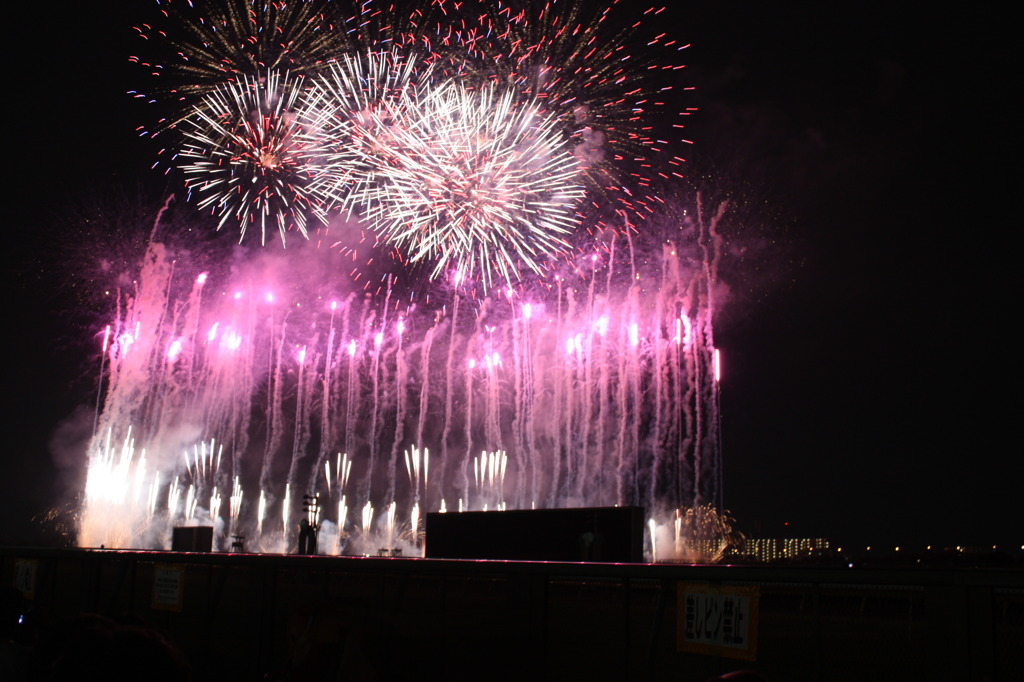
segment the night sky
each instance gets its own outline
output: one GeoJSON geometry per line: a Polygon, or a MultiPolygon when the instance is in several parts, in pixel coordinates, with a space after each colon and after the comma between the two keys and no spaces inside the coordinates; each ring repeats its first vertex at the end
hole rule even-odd
{"type": "MultiPolygon", "coordinates": [[[[1011,72],[1010,42],[997,39],[998,18],[938,13],[934,6],[718,2],[681,4],[665,16],[665,29],[691,46],[679,84],[697,87],[685,104],[700,108],[688,124],[688,174],[708,200],[729,199],[728,256],[721,274],[731,293],[716,322],[716,339],[723,355],[722,412],[725,503],[748,535],[828,537],[843,546],[1022,545],[1021,446],[1015,436],[1018,362],[1011,350],[1017,281],[1012,257],[1019,175],[1012,162],[1018,140],[1010,100],[1021,79],[1011,72]]],[[[6,94],[8,123],[6,247],[3,251],[7,306],[14,311],[5,333],[6,377],[0,544],[34,542],[45,536],[31,518],[75,489],[76,457],[52,456],[50,444],[60,423],[90,399],[90,338],[70,309],[79,299],[63,285],[76,265],[76,231],[67,225],[70,207],[87,196],[169,183],[150,167],[153,150],[134,133],[148,115],[125,91],[149,84],[127,58],[141,49],[130,17],[108,3],[71,3],[47,22],[29,6],[19,6],[9,24],[6,94]]]]}

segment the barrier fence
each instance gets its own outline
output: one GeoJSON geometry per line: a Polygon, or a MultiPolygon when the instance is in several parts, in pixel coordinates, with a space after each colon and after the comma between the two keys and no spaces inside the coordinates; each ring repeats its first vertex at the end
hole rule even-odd
{"type": "Polygon", "coordinates": [[[20,592],[26,623],[57,623],[83,612],[141,620],[176,643],[192,663],[195,680],[313,679],[404,679],[429,673],[449,679],[665,679],[702,681],[733,670],[753,670],[772,682],[814,680],[1024,680],[1024,571],[1013,569],[883,569],[753,566],[707,566],[489,561],[1,548],[3,581],[20,592]]]}

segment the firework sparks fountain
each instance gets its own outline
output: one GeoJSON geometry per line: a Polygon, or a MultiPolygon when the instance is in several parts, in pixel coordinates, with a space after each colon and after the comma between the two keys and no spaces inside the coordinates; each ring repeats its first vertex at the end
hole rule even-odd
{"type": "MultiPolygon", "coordinates": [[[[545,295],[501,293],[474,307],[453,305],[428,311],[412,306],[398,315],[376,308],[371,297],[325,297],[315,268],[297,266],[307,255],[297,250],[268,253],[232,269],[226,279],[189,271],[157,240],[150,244],[136,289],[125,295],[103,365],[106,390],[89,458],[89,480],[80,540],[86,546],[164,546],[173,524],[205,522],[218,527],[217,546],[227,550],[231,534],[247,535],[253,547],[280,551],[292,545],[287,499],[321,492],[325,520],[340,540],[325,545],[358,548],[357,536],[380,532],[415,537],[411,519],[425,510],[639,505],[655,513],[715,502],[719,492],[716,354],[712,329],[714,262],[689,258],[671,244],[643,267],[606,259],[545,295]],[[382,514],[390,508],[399,521],[396,530],[382,514]],[[407,475],[397,475],[402,452],[407,475]],[[362,521],[350,514],[364,509],[362,521]]],[[[719,214],[705,224],[695,220],[702,241],[714,244],[719,214]]]]}

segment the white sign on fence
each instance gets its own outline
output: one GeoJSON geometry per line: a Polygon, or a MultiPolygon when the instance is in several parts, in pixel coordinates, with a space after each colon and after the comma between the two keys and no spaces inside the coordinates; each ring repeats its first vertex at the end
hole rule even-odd
{"type": "Polygon", "coordinates": [[[165,564],[156,564],[153,569],[153,581],[151,606],[155,609],[175,611],[182,611],[182,605],[184,574],[184,567],[165,564]]]}
{"type": "Polygon", "coordinates": [[[679,651],[716,655],[755,661],[757,648],[757,626],[759,606],[759,586],[716,586],[692,583],[678,583],[677,642],[679,651]]]}

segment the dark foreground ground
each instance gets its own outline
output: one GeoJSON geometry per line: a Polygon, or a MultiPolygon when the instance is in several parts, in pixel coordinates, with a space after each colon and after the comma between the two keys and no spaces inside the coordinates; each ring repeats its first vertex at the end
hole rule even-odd
{"type": "Polygon", "coordinates": [[[82,676],[92,669],[109,679],[179,679],[179,671],[190,668],[193,680],[486,679],[706,680],[731,671],[752,670],[771,682],[814,680],[1024,680],[1024,572],[1018,564],[989,568],[938,567],[708,566],[482,561],[0,548],[4,605],[3,680],[82,676]]]}

